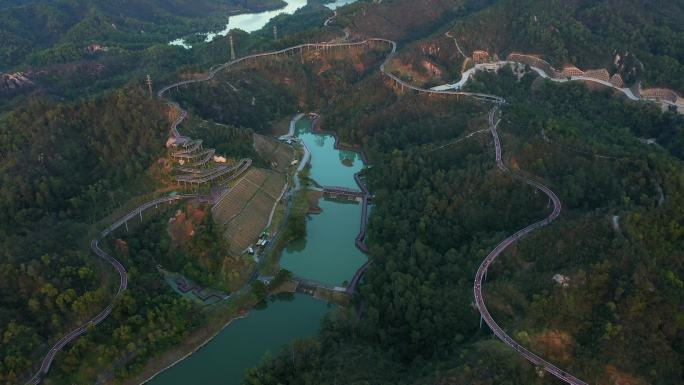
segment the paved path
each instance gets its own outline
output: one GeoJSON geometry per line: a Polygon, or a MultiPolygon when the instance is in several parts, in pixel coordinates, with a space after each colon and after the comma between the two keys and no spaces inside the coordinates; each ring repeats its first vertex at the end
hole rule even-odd
{"type": "Polygon", "coordinates": [[[447,31],[445,34],[445,35],[453,40],[458,51],[465,59],[469,58],[463,51],[460,46],[456,38],[452,34],[451,36],[451,31],[447,31]]]}
{"type": "MultiPolygon", "coordinates": [[[[458,97],[465,97],[496,104],[489,115],[491,132],[494,138],[497,165],[500,170],[532,186],[546,194],[553,203],[554,209],[549,216],[520,230],[502,241],[487,257],[478,268],[473,289],[476,304],[484,320],[498,338],[528,360],[564,382],[574,385],[587,385],[586,383],[529,351],[506,334],[492,318],[485,305],[481,289],[484,275],[490,265],[507,247],[537,229],[547,225],[559,216],[561,209],[561,202],[552,190],[539,182],[513,173],[504,165],[502,158],[502,151],[494,119],[498,111],[498,106],[506,104],[505,99],[495,95],[460,91],[462,87],[475,72],[486,67],[481,65],[467,71],[458,83],[427,89],[410,84],[387,70],[387,65],[396,53],[397,45],[393,40],[379,38],[368,38],[362,41],[350,42],[336,42],[303,44],[272,52],[251,55],[225,63],[211,70],[206,74],[195,79],[175,83],[159,91],[160,97],[170,89],[211,79],[220,71],[232,66],[265,57],[292,54],[306,50],[323,50],[381,43],[388,44],[391,48],[391,52],[380,66],[380,71],[402,89],[433,95],[454,95],[458,97]]],[[[360,230],[356,240],[357,247],[366,252],[368,250],[364,242],[367,220],[368,190],[357,173],[354,178],[364,194],[360,230]]],[[[572,77],[568,79],[551,79],[542,69],[531,67],[539,75],[557,82],[572,81],[592,81],[614,88],[633,100],[644,100],[635,96],[629,89],[615,87],[611,83],[588,77],[572,77]]],[[[350,295],[354,293],[363,275],[372,262],[368,260],[355,274],[347,290],[350,295]]],[[[171,131],[176,138],[183,139],[174,127],[184,119],[186,114],[184,110],[171,131]]],[[[327,27],[334,19],[335,14],[324,23],[327,27]]],[[[464,56],[458,42],[454,39],[458,50],[464,56]]],[[[500,62],[499,65],[509,64],[514,62],[500,62]]],[[[349,36],[346,30],[345,37],[349,36]]]]}
{"type": "MultiPolygon", "coordinates": [[[[397,43],[389,39],[377,38],[368,38],[360,41],[340,42],[306,43],[286,48],[281,50],[263,53],[253,54],[230,61],[213,68],[207,73],[196,78],[178,82],[165,87],[158,91],[159,98],[172,89],[181,87],[187,85],[207,81],[213,79],[217,73],[228,68],[254,61],[261,58],[291,55],[299,52],[315,50],[314,51],[353,47],[357,46],[379,44],[387,44],[391,49],[390,53],[379,67],[382,74],[388,77],[401,87],[421,93],[462,96],[485,101],[499,103],[505,103],[504,99],[498,96],[489,94],[451,90],[431,90],[413,85],[386,70],[386,66],[396,53],[397,43]]],[[[185,118],[186,112],[179,107],[175,102],[169,102],[183,112],[172,128],[172,134],[177,138],[183,138],[175,127],[185,118]]]]}
{"type": "Polygon", "coordinates": [[[288,133],[279,137],[278,139],[280,140],[284,140],[291,139],[294,135],[296,127],[296,123],[303,118],[305,114],[303,113],[299,113],[292,118],[289,124],[288,133]]]}

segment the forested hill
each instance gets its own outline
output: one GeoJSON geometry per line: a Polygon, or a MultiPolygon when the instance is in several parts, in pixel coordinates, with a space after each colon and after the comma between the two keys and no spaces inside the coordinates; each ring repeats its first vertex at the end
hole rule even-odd
{"type": "MultiPolygon", "coordinates": [[[[510,168],[545,181],[558,194],[564,208],[559,219],[516,244],[491,266],[485,288],[485,299],[492,314],[506,332],[539,355],[591,384],[667,385],[681,383],[684,333],[682,292],[684,269],[681,263],[684,177],[683,162],[657,146],[645,144],[638,137],[659,131],[683,131],[684,119],[670,112],[664,113],[650,105],[625,103],[604,92],[592,92],[582,84],[559,85],[537,81],[530,73],[519,81],[510,71],[482,76],[473,86],[477,91],[498,92],[508,100],[500,127],[506,165],[510,168]]],[[[466,135],[484,128],[485,106],[414,94],[397,95],[372,79],[324,114],[323,127],[335,127],[343,138],[353,138],[368,145],[374,164],[365,174],[375,198],[369,225],[370,254],[374,263],[366,274],[354,307],[341,310],[325,323],[318,339],[298,342],[248,375],[248,385],[307,384],[449,384],[544,385],[559,384],[557,379],[539,374],[535,367],[494,337],[487,326],[480,327],[478,311],[472,306],[473,278],[480,263],[502,239],[549,213],[548,199],[533,189],[499,172],[494,163],[494,149],[488,129],[465,140],[466,135]]]]}
{"type": "MultiPolygon", "coordinates": [[[[166,45],[166,36],[163,43],[137,51],[122,49],[85,59],[68,60],[34,68],[33,85],[12,93],[0,91],[0,303],[0,384],[21,384],[34,373],[51,343],[107,306],[119,281],[110,266],[91,253],[89,243],[98,231],[129,210],[167,191],[164,177],[169,171],[163,159],[170,120],[168,105],[149,93],[143,80],[146,73],[152,74],[155,90],[167,79],[178,80],[228,58],[226,39],[199,44],[192,51],[166,45]],[[189,62],[193,67],[180,68],[189,62]]],[[[207,320],[193,303],[181,299],[162,280],[156,264],[181,269],[187,277],[198,283],[224,285],[228,280],[212,279],[226,270],[213,268],[212,262],[224,258],[221,229],[212,229],[209,215],[195,225],[200,237],[186,248],[171,247],[168,238],[159,238],[168,218],[162,218],[144,233],[130,239],[130,253],[118,256],[129,273],[129,286],[121,307],[117,306],[107,322],[67,347],[52,366],[49,383],[92,383],[99,374],[120,380],[137,373],[150,358],[184,341],[186,334],[207,320]],[[130,341],[142,343],[132,359],[130,341]],[[155,314],[155,321],[141,322],[143,313],[155,314]],[[195,247],[209,253],[198,260],[195,247]],[[155,330],[156,337],[150,342],[148,330],[155,330]],[[116,336],[119,329],[126,331],[123,339],[116,336]]],[[[253,157],[252,132],[247,126],[270,128],[267,121],[279,118],[273,94],[286,106],[281,113],[290,113],[296,104],[262,81],[249,88],[242,87],[241,97],[220,103],[228,112],[244,105],[240,128],[214,124],[192,116],[180,128],[184,133],[201,139],[227,157],[253,157]],[[250,113],[254,120],[244,119],[250,113]]],[[[270,33],[234,34],[238,55],[302,41],[298,33],[314,24],[318,28],[330,12],[310,9],[299,14],[280,17],[275,21],[282,27],[281,41],[273,41],[270,33]]],[[[52,9],[60,4],[82,4],[78,1],[30,2],[35,11],[38,3],[52,9]]],[[[192,8],[190,1],[183,0],[174,2],[192,8]]],[[[318,36],[315,30],[305,32],[304,37],[318,36]]]]}
{"type": "Polygon", "coordinates": [[[42,64],[49,62],[73,60],[84,56],[86,47],[93,43],[113,49],[143,49],[153,44],[166,42],[189,33],[223,27],[229,14],[270,9],[285,5],[281,0],[173,0],[138,0],[134,1],[116,0],[91,0],[19,1],[3,0],[0,4],[0,71],[23,63],[42,64]]]}
{"type": "MultiPolygon", "coordinates": [[[[372,262],[350,307],[335,309],[315,339],[298,342],[247,375],[247,385],[312,384],[557,385],[491,334],[473,304],[473,278],[482,260],[502,239],[548,214],[551,202],[532,188],[498,171],[486,118],[489,105],[442,95],[412,94],[392,87],[373,65],[359,66],[369,73],[346,84],[336,69],[356,69],[338,58],[309,69],[295,60],[290,65],[272,62],[268,72],[226,72],[212,81],[176,91],[175,98],[191,112],[187,125],[209,119],[264,130],[299,107],[295,94],[307,96],[305,108],[321,112],[322,128],[336,131],[343,142],[363,146],[374,164],[362,174],[375,197],[367,234],[372,262]],[[301,88],[298,94],[288,92],[278,84],[301,88]]],[[[87,249],[92,234],[128,206],[134,207],[162,186],[163,152],[170,118],[164,104],[148,93],[142,78],[151,73],[156,90],[169,79],[189,78],[230,57],[226,39],[197,44],[191,51],[166,45],[167,40],[223,23],[228,12],[277,6],[281,0],[0,0],[0,67],[34,71],[33,86],[0,95],[0,383],[14,384],[31,375],[52,341],[106,306],[119,279],[87,249]],[[93,42],[109,52],[86,50],[93,42]]],[[[562,85],[546,82],[529,71],[523,76],[504,70],[497,74],[480,74],[468,88],[506,97],[500,132],[507,167],[545,181],[564,203],[560,218],[510,248],[490,268],[484,296],[494,318],[520,343],[591,384],[671,385],[684,379],[684,210],[684,119],[648,104],[630,103],[575,83],[562,85]]],[[[335,25],[351,27],[353,38],[370,35],[401,40],[399,58],[434,55],[419,44],[442,39],[443,67],[460,70],[457,49],[444,32],[451,31],[469,53],[478,48],[504,54],[515,50],[544,55],[555,65],[573,63],[583,68],[611,67],[615,52],[635,59],[629,63],[646,83],[684,90],[683,1],[609,0],[362,0],[340,11],[335,25]]],[[[214,274],[223,245],[204,237],[171,255],[166,218],[145,219],[147,227],[106,244],[129,271],[130,285],[108,320],[59,353],[46,384],[93,383],[99,375],[116,382],[130,380],[151,358],[182,343],[190,331],[207,322],[207,314],[163,284],[157,264],[182,268],[203,284],[219,279],[214,274]],[[199,265],[192,265],[199,248],[211,252],[199,265]]],[[[330,12],[318,9],[272,21],[284,36],[273,42],[270,31],[234,34],[238,56],[307,41],[329,40],[340,30],[320,27],[330,12]]],[[[252,152],[251,131],[204,122],[198,127],[181,127],[181,131],[225,152],[252,152]]],[[[198,228],[221,235],[208,215],[198,228]]]]}
{"type": "Polygon", "coordinates": [[[429,35],[449,21],[469,15],[474,12],[496,3],[496,0],[425,0],[421,1],[405,0],[386,0],[381,2],[373,2],[373,6],[368,6],[369,1],[359,1],[344,9],[336,19],[336,24],[343,27],[348,27],[356,35],[381,37],[391,39],[401,43],[417,39],[429,35]]]}
{"type": "Polygon", "coordinates": [[[605,0],[505,0],[464,20],[457,22],[453,33],[468,53],[481,48],[501,55],[516,51],[541,55],[556,66],[573,64],[583,69],[594,68],[606,68],[613,71],[615,55],[619,54],[622,58],[631,54],[636,60],[619,64],[632,67],[636,73],[634,77],[643,79],[645,86],[660,86],[684,92],[684,1],[605,0]]]}
{"type": "MultiPolygon", "coordinates": [[[[469,90],[500,95],[507,99],[500,128],[506,166],[544,181],[558,195],[564,208],[558,220],[511,247],[490,268],[484,294],[488,307],[503,329],[526,347],[590,384],[681,384],[684,372],[683,267],[681,263],[684,177],[681,147],[684,124],[683,117],[648,104],[624,102],[609,92],[596,92],[580,83],[558,85],[528,74],[519,78],[510,71],[479,76],[469,90]]],[[[365,145],[374,164],[364,175],[375,196],[368,234],[372,264],[360,287],[355,306],[340,310],[325,322],[317,339],[296,342],[248,374],[248,385],[305,384],[445,384],[547,385],[561,383],[528,362],[493,336],[489,328],[482,325],[473,303],[473,281],[478,265],[502,239],[551,212],[547,197],[499,172],[494,163],[494,148],[489,130],[465,139],[467,134],[484,128],[485,106],[396,90],[379,78],[365,81],[322,110],[322,127],[336,130],[343,141],[365,145]]],[[[501,54],[517,51],[542,54],[557,66],[574,63],[582,68],[610,68],[615,53],[634,55],[645,85],[682,89],[682,2],[504,0],[473,15],[460,17],[425,39],[408,43],[400,53],[420,57],[459,56],[452,40],[442,34],[450,29],[468,53],[480,48],[501,54]],[[431,43],[440,39],[448,42],[431,51],[431,43]]],[[[375,8],[358,8],[348,25],[365,27],[362,16],[377,17],[375,8]]],[[[405,2],[397,0],[377,7],[401,7],[405,2]]]]}
{"type": "Polygon", "coordinates": [[[163,145],[168,125],[165,112],[159,102],[137,88],[129,87],[103,96],[71,103],[61,103],[43,98],[30,98],[25,106],[0,116],[0,152],[3,156],[0,172],[0,325],[4,338],[0,348],[0,383],[14,383],[33,368],[47,341],[100,308],[108,299],[110,291],[99,265],[85,255],[83,242],[90,224],[110,213],[130,197],[132,189],[146,190],[145,185],[150,184],[141,175],[164,150],[163,145]]]}
{"type": "Polygon", "coordinates": [[[110,93],[103,97],[74,103],[62,104],[40,98],[31,98],[24,107],[0,117],[0,150],[4,156],[0,169],[2,187],[0,191],[0,228],[5,231],[14,231],[24,226],[30,226],[45,215],[68,214],[82,215],[84,210],[95,201],[107,199],[107,194],[116,192],[122,186],[149,167],[151,161],[163,151],[166,119],[158,102],[142,93],[141,89],[131,88],[110,93]]]}

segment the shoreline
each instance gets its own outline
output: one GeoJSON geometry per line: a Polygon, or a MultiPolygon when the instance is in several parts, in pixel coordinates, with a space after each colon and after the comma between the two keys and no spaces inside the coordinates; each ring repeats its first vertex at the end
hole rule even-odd
{"type": "Polygon", "coordinates": [[[338,135],[335,131],[322,129],[319,124],[320,116],[318,114],[315,118],[311,119],[312,123],[312,132],[324,135],[328,135],[332,136],[335,140],[334,145],[334,149],[338,150],[351,151],[358,153],[361,159],[364,166],[368,166],[372,165],[369,160],[364,150],[360,146],[356,146],[344,143],[342,143],[338,135]]]}
{"type": "MultiPolygon", "coordinates": [[[[200,350],[228,327],[236,320],[245,319],[249,316],[250,312],[249,311],[243,314],[239,314],[225,322],[221,327],[216,330],[189,351],[182,355],[182,356],[175,359],[170,363],[162,368],[154,371],[154,373],[142,380],[136,380],[133,382],[124,382],[124,384],[135,384],[142,385],[147,384],[163,372],[171,368],[200,350]]],[[[290,130],[292,129],[294,123],[305,115],[303,114],[299,114],[291,121],[290,130]]],[[[288,188],[287,183],[286,183],[281,193],[281,200],[288,188]]],[[[303,165],[309,162],[302,162],[303,165]]],[[[279,293],[277,289],[275,294],[279,293]]],[[[198,328],[198,332],[202,331],[198,328]]],[[[272,218],[273,213],[272,211],[271,216],[272,218]]]]}
{"type": "Polygon", "coordinates": [[[140,382],[135,381],[139,384],[137,385],[142,385],[147,384],[163,372],[171,368],[187,358],[197,352],[205,346],[210,342],[227,327],[233,323],[234,321],[247,318],[251,312],[246,312],[230,319],[220,328],[214,333],[203,341],[203,342],[181,357],[177,359],[173,362],[161,369],[156,371],[155,373],[140,382]]]}
{"type": "MultiPolygon", "coordinates": [[[[236,315],[238,316],[233,317],[227,321],[219,328],[209,336],[205,338],[201,343],[193,348],[185,354],[159,370],[155,370],[153,374],[145,379],[132,382],[124,382],[124,384],[135,384],[142,385],[148,383],[163,372],[171,368],[200,350],[222,332],[236,320],[245,319],[250,315],[250,310],[245,313],[236,315]]],[[[288,182],[284,186],[278,201],[284,197],[288,189],[288,182]]],[[[269,220],[269,226],[272,219],[277,203],[273,207],[269,220]]],[[[277,288],[272,295],[274,295],[280,292],[277,288]]],[[[250,304],[249,308],[251,309],[255,304],[250,304]]],[[[270,137],[277,139],[277,137],[271,135],[270,137]]],[[[304,115],[300,114],[299,119],[304,115]]],[[[198,329],[199,332],[202,329],[198,329]]]]}
{"type": "MultiPolygon", "coordinates": [[[[247,319],[251,313],[251,309],[259,302],[256,302],[249,305],[250,310],[232,317],[221,325],[222,326],[208,336],[199,344],[194,347],[189,351],[162,368],[154,371],[154,373],[142,380],[136,380],[132,382],[132,378],[128,381],[124,381],[123,384],[133,384],[142,385],[147,384],[163,372],[171,368],[196,353],[209,343],[234,322],[238,320],[247,319]]],[[[291,289],[287,289],[286,283],[283,283],[272,291],[269,295],[269,297],[275,296],[283,292],[295,292],[291,289]]],[[[196,330],[199,332],[203,329],[201,328],[196,330]]]]}
{"type": "MultiPolygon", "coordinates": [[[[363,194],[361,205],[361,219],[359,227],[359,231],[355,240],[356,247],[367,257],[367,261],[357,269],[350,282],[347,288],[347,294],[353,295],[360,280],[372,263],[372,260],[369,255],[369,249],[365,242],[368,217],[368,213],[369,199],[371,195],[367,187],[360,178],[361,171],[354,174],[354,179],[363,194]]],[[[370,163],[362,147],[349,146],[342,144],[338,135],[336,132],[322,129],[319,123],[320,115],[316,115],[312,120],[312,132],[327,135],[333,136],[335,140],[334,144],[334,148],[338,150],[346,150],[358,153],[364,166],[369,166],[370,163]]]]}

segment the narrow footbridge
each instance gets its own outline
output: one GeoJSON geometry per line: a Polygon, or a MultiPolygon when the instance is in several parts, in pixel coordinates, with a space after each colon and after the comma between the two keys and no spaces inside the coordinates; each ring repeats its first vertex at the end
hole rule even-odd
{"type": "MultiPolygon", "coordinates": [[[[367,187],[361,178],[359,172],[354,174],[354,179],[361,190],[363,194],[361,204],[361,214],[359,228],[359,232],[355,239],[355,246],[364,253],[369,254],[369,249],[365,242],[368,217],[368,212],[369,200],[371,195],[367,187]]],[[[347,288],[347,292],[350,296],[354,294],[361,280],[361,279],[372,263],[372,259],[369,258],[355,273],[347,288]]]]}
{"type": "Polygon", "coordinates": [[[335,186],[323,186],[323,192],[324,196],[334,199],[340,199],[357,200],[361,201],[365,194],[364,192],[349,188],[345,187],[335,186]]]}
{"type": "MultiPolygon", "coordinates": [[[[360,222],[360,229],[355,241],[357,247],[364,253],[368,253],[368,248],[365,242],[366,232],[368,217],[368,208],[370,197],[370,193],[367,187],[361,178],[359,172],[353,175],[355,180],[363,193],[362,201],[361,205],[362,211],[360,222]]],[[[357,275],[361,275],[364,273],[368,266],[364,265],[357,273],[357,275]]],[[[352,293],[355,289],[355,284],[349,286],[352,293]]],[[[358,284],[358,279],[355,283],[358,284]]]]}
{"type": "Polygon", "coordinates": [[[321,289],[327,291],[335,292],[340,293],[347,293],[346,287],[336,286],[319,281],[295,276],[292,280],[297,284],[295,291],[298,292],[313,295],[317,289],[321,289]]]}

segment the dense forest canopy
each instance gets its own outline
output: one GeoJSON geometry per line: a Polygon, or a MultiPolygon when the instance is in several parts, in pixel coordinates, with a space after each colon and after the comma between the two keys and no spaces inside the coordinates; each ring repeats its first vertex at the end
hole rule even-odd
{"type": "MultiPolygon", "coordinates": [[[[366,52],[351,51],[305,62],[286,59],[219,75],[214,81],[185,87],[172,95],[192,116],[180,129],[231,157],[253,157],[252,133],[269,131],[273,122],[305,109],[323,112],[322,127],[336,131],[343,142],[364,148],[374,164],[363,175],[374,195],[368,241],[373,262],[351,306],[331,313],[316,338],[297,342],[249,373],[247,384],[556,384],[481,327],[472,300],[472,278],[481,261],[501,239],[548,214],[549,202],[535,190],[497,171],[486,118],[489,106],[470,101],[397,92],[376,71],[387,50],[366,52]]],[[[192,77],[229,58],[227,39],[196,43],[192,51],[166,45],[169,39],[224,25],[226,13],[273,8],[281,1],[169,1],[0,0],[0,71],[24,70],[33,82],[20,90],[0,90],[0,334],[0,383],[17,384],[31,374],[51,342],[107,305],[118,282],[110,267],[92,256],[87,242],[127,206],[135,207],[161,186],[159,176],[170,117],[167,106],[148,93],[143,78],[151,73],[155,90],[168,81],[192,77]],[[95,42],[108,51],[87,50],[95,42]]],[[[520,79],[506,68],[497,74],[480,74],[467,88],[507,98],[500,127],[506,164],[514,170],[542,179],[560,196],[564,210],[559,220],[507,250],[490,270],[484,297],[502,327],[527,347],[590,383],[677,384],[684,374],[684,266],[681,262],[684,236],[684,119],[671,111],[619,99],[607,91],[590,90],[582,84],[555,85],[528,73],[520,79]],[[566,287],[553,279],[558,275],[569,282],[566,287]]],[[[365,0],[340,11],[335,25],[350,28],[354,34],[397,38],[403,53],[417,54],[418,43],[445,39],[450,47],[432,58],[456,77],[462,62],[444,31],[451,31],[469,52],[481,48],[502,54],[518,51],[541,54],[555,65],[573,64],[585,68],[635,69],[627,80],[684,91],[684,6],[681,1],[405,0],[387,0],[377,4],[365,0]],[[615,53],[631,60],[615,63],[615,53]]],[[[120,231],[102,244],[129,268],[130,289],[115,303],[113,316],[60,353],[49,378],[56,384],[130,379],[154,358],[185,341],[189,333],[210,323],[212,315],[197,302],[180,296],[165,283],[161,266],[199,283],[228,292],[237,288],[226,267],[246,268],[248,264],[226,258],[221,228],[212,223],[210,212],[180,203],[147,218],[129,233],[120,231]],[[168,223],[197,212],[195,228],[201,235],[187,243],[178,243],[168,223]]],[[[238,56],[338,37],[339,30],[320,27],[330,12],[313,3],[292,16],[280,16],[256,33],[233,32],[238,56]],[[271,27],[278,26],[280,40],[273,40],[271,27]]],[[[292,223],[301,232],[304,222],[292,223]]]]}
{"type": "Polygon", "coordinates": [[[87,54],[86,49],[90,44],[98,44],[113,49],[142,49],[154,44],[163,43],[192,32],[200,32],[201,26],[207,29],[222,28],[229,13],[271,9],[284,5],[280,0],[241,0],[219,1],[215,0],[175,1],[145,0],[130,1],[80,0],[60,0],[47,2],[35,2],[13,6],[7,4],[0,14],[0,39],[4,42],[0,47],[0,71],[24,62],[39,63],[49,60],[69,61],[81,58],[87,54]]]}
{"type": "MultiPolygon", "coordinates": [[[[536,81],[531,74],[520,80],[506,69],[499,74],[483,74],[471,86],[473,90],[499,94],[509,100],[501,127],[507,164],[548,181],[563,203],[564,211],[559,222],[525,239],[493,266],[485,294],[494,316],[513,337],[589,382],[604,383],[621,378],[635,378],[636,383],[669,384],[681,379],[684,329],[677,314],[683,310],[678,283],[684,272],[676,253],[681,246],[681,193],[684,178],[679,149],[664,142],[665,149],[644,143],[643,136],[681,137],[683,118],[648,105],[627,103],[606,92],[589,91],[582,83],[563,86],[536,81]],[[564,289],[551,279],[556,273],[569,278],[570,285],[564,289]],[[618,215],[619,229],[612,227],[612,215],[618,215]],[[561,350],[549,337],[564,341],[561,350]],[[646,345],[653,354],[640,354],[646,345]]],[[[547,384],[555,381],[539,378],[530,364],[492,340],[486,329],[479,329],[477,312],[471,307],[472,279],[479,263],[501,238],[545,215],[548,203],[530,188],[495,171],[492,146],[487,133],[450,145],[458,138],[484,124],[484,112],[464,104],[406,95],[390,103],[370,79],[364,93],[328,110],[323,125],[333,122],[339,134],[368,144],[374,164],[366,176],[376,196],[370,226],[371,257],[375,260],[361,287],[357,308],[340,311],[326,323],[318,340],[296,343],[280,356],[249,373],[248,384],[307,383],[448,383],[547,384]],[[310,358],[293,367],[288,361],[293,347],[301,355],[310,358]],[[373,357],[360,363],[354,356],[373,357]]]]}
{"type": "MultiPolygon", "coordinates": [[[[203,35],[197,35],[181,28],[185,24],[172,22],[161,36],[148,29],[144,30],[148,40],[142,39],[138,29],[124,30],[120,28],[113,34],[106,31],[112,26],[96,27],[93,33],[105,35],[106,39],[88,40],[89,32],[81,31],[72,34],[72,43],[56,43],[50,48],[34,48],[29,58],[13,66],[0,66],[0,109],[11,110],[27,103],[28,95],[37,94],[63,100],[73,100],[87,95],[92,96],[123,87],[133,82],[144,86],[146,76],[150,74],[154,87],[175,81],[180,76],[193,76],[216,64],[230,60],[230,51],[227,37],[219,36],[210,42],[205,42],[203,35]],[[168,44],[169,40],[184,37],[192,44],[192,50],[168,44]],[[27,80],[18,85],[4,84],[5,78],[19,74],[27,80]]],[[[314,39],[334,38],[336,32],[322,29],[322,23],[329,14],[329,9],[319,4],[300,8],[292,15],[281,15],[271,20],[263,30],[249,34],[238,29],[232,32],[236,54],[242,56],[297,44],[314,39]],[[277,26],[279,39],[273,40],[272,26],[277,26]]],[[[214,17],[220,17],[219,26],[209,26],[211,18],[201,18],[203,32],[225,27],[225,13],[215,12],[214,17]]],[[[0,35],[5,31],[0,26],[0,35]]],[[[6,46],[0,45],[0,51],[6,46]]],[[[25,24],[18,23],[18,28],[25,24]]]]}
{"type": "Polygon", "coordinates": [[[54,335],[87,316],[109,299],[109,285],[101,285],[103,270],[83,251],[81,235],[87,230],[86,223],[107,214],[129,196],[132,188],[140,188],[151,183],[140,176],[162,152],[167,120],[159,103],[136,87],[110,93],[104,97],[65,104],[39,98],[31,99],[27,105],[2,116],[0,123],[0,150],[4,160],[0,169],[0,226],[2,283],[0,287],[0,330],[17,329],[4,335],[8,339],[2,345],[2,356],[6,358],[0,365],[0,378],[10,382],[32,365],[41,346],[54,335]]]}
{"type": "Polygon", "coordinates": [[[505,55],[511,52],[539,54],[559,68],[567,64],[573,64],[583,69],[606,68],[612,73],[619,71],[629,83],[641,79],[645,85],[672,88],[684,93],[684,22],[684,5],[683,1],[597,0],[504,0],[495,5],[456,23],[453,33],[469,53],[478,48],[505,55]]]}

